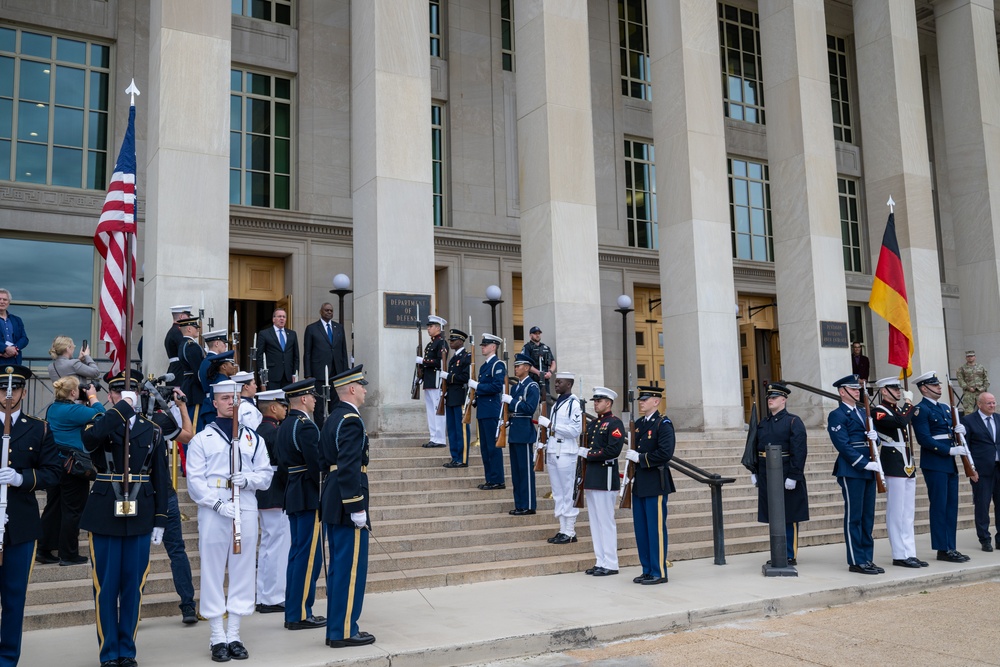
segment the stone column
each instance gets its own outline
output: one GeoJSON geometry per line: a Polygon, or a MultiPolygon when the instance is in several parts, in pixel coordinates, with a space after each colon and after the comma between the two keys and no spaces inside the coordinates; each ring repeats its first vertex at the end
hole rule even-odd
{"type": "MultiPolygon", "coordinates": [[[[166,357],[162,342],[171,323],[170,305],[191,304],[197,312],[204,293],[205,317],[214,317],[216,327],[225,327],[228,320],[229,234],[229,75],[231,64],[231,14],[228,4],[195,0],[153,0],[150,5],[149,82],[135,81],[143,94],[136,100],[137,124],[148,123],[148,152],[146,173],[148,182],[137,185],[146,198],[145,250],[144,315],[144,342],[145,370],[161,374],[166,371],[166,357]]],[[[129,83],[119,81],[121,89],[129,83]]]]}
{"type": "MultiPolygon", "coordinates": [[[[829,77],[823,0],[763,0],[759,1],[763,70],[764,100],[767,111],[767,132],[779,329],[781,336],[781,356],[783,377],[829,390],[832,382],[850,372],[849,348],[821,347],[820,321],[847,322],[847,307],[839,213],[833,133],[831,125],[829,77]]],[[[793,408],[810,427],[822,424],[831,404],[808,392],[797,391],[790,397],[793,408]]]]}
{"type": "Polygon", "coordinates": [[[742,396],[731,248],[731,223],[726,199],[718,194],[727,191],[725,134],[718,77],[721,69],[715,4],[694,0],[648,3],[652,83],[656,102],[653,106],[653,130],[658,159],[657,190],[668,205],[660,207],[659,232],[661,291],[665,346],[668,351],[665,359],[667,412],[678,427],[689,429],[727,429],[743,425],[742,396]]]}
{"type": "Polygon", "coordinates": [[[539,325],[553,345],[559,369],[582,375],[584,388],[578,381],[574,391],[587,393],[596,385],[604,385],[602,337],[600,330],[581,333],[581,327],[600,326],[601,318],[591,89],[587,3],[576,0],[516,0],[514,12],[518,70],[516,84],[524,322],[539,325]]]}
{"type": "MultiPolygon", "coordinates": [[[[424,0],[353,1],[351,5],[351,158],[355,288],[354,299],[356,362],[364,364],[370,382],[365,417],[369,432],[426,432],[424,402],[410,400],[410,376],[414,363],[416,335],[413,329],[385,328],[384,295],[388,293],[434,294],[434,256],[432,208],[430,124],[431,112],[427,4],[424,0]]],[[[431,313],[420,313],[423,320],[431,313]]]]}
{"type": "MultiPolygon", "coordinates": [[[[914,338],[913,372],[931,369],[947,370],[947,360],[934,214],[914,3],[908,0],[856,0],[854,14],[859,100],[855,107],[863,133],[866,209],[873,274],[876,268],[889,210],[886,203],[891,195],[894,200],[897,238],[903,263],[914,338]]],[[[872,360],[880,376],[898,374],[898,367],[888,366],[885,354],[888,329],[887,321],[873,314],[877,350],[882,351],[881,358],[872,360]]]]}
{"type": "Polygon", "coordinates": [[[1000,203],[1000,68],[998,62],[993,0],[941,0],[935,6],[938,53],[949,178],[955,232],[956,260],[961,299],[962,323],[966,347],[977,350],[978,359],[995,377],[1000,370],[1000,268],[998,264],[1000,203]]]}

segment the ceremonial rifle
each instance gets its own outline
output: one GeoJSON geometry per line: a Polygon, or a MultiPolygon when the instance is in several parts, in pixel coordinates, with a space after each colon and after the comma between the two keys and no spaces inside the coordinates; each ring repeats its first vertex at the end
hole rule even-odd
{"type": "MultiPolygon", "coordinates": [[[[543,445],[542,448],[537,449],[534,467],[534,471],[539,472],[544,471],[545,461],[545,450],[544,445],[547,445],[548,435],[548,428],[540,425],[539,423],[538,430],[537,442],[543,445]]],[[[541,416],[548,419],[548,407],[547,402],[542,396],[541,405],[541,416]]]]}
{"type": "MultiPolygon", "coordinates": [[[[4,425],[2,441],[2,459],[0,459],[0,466],[7,467],[9,458],[12,422],[12,374],[8,374],[8,379],[4,406],[5,412],[4,425]]],[[[8,484],[1,484],[0,489],[0,566],[3,562],[3,544],[6,530],[8,495],[8,484]]]]}
{"type": "MultiPolygon", "coordinates": [[[[621,499],[620,508],[625,509],[631,509],[632,505],[632,490],[636,467],[636,463],[632,461],[628,461],[626,468],[624,481],[621,486],[621,499]]],[[[634,393],[632,389],[628,390],[628,402],[630,406],[628,434],[630,450],[637,450],[638,444],[634,414],[635,410],[634,393]]]]}
{"type": "MultiPolygon", "coordinates": [[[[470,387],[467,393],[463,409],[463,425],[469,425],[471,422],[471,413],[476,394],[475,390],[470,387]]],[[[473,341],[470,353],[471,357],[470,362],[470,369],[469,374],[471,378],[473,372],[476,371],[475,356],[475,341],[473,341]]],[[[472,319],[470,315],[469,320],[469,336],[475,336],[472,332],[472,319]]]]}
{"type": "MultiPolygon", "coordinates": [[[[978,482],[979,476],[972,458],[967,454],[960,455],[965,475],[973,482],[978,482]]],[[[949,397],[949,405],[951,412],[953,426],[959,423],[958,411],[955,402],[954,391],[950,383],[950,379],[946,378],[946,383],[948,387],[949,397]]],[[[961,446],[965,447],[966,452],[968,452],[968,447],[965,439],[964,434],[955,434],[957,440],[961,446]]]]}
{"type": "MultiPolygon", "coordinates": [[[[507,421],[509,417],[508,403],[502,403],[502,412],[500,421],[497,428],[496,448],[505,448],[507,443],[507,421]]],[[[509,378],[505,372],[503,393],[507,394],[509,390],[509,378]]]]}
{"type": "MultiPolygon", "coordinates": [[[[238,384],[233,393],[232,435],[230,457],[230,480],[235,473],[241,470],[239,422],[239,408],[242,400],[238,384]]],[[[240,554],[242,541],[241,528],[240,490],[239,486],[231,481],[232,500],[235,512],[233,520],[233,554],[240,554]]],[[[239,331],[234,311],[234,329],[232,333],[232,345],[234,353],[234,358],[238,359],[239,331]]]]}
{"type": "MultiPolygon", "coordinates": [[[[421,382],[423,377],[423,364],[420,362],[416,362],[411,387],[411,399],[416,400],[420,399],[421,382]]],[[[419,304],[417,310],[418,343],[416,349],[416,356],[423,357],[423,347],[422,336],[423,330],[421,326],[419,304]]]]}
{"type": "MultiPolygon", "coordinates": [[[[587,460],[582,457],[578,457],[575,478],[573,496],[573,507],[582,509],[584,506],[584,481],[586,476],[587,460]]],[[[589,438],[587,422],[586,403],[586,399],[580,397],[581,421],[581,438],[580,447],[584,447],[589,449],[589,438]]],[[[581,379],[581,393],[583,393],[583,384],[581,379]]]]}
{"type": "Polygon", "coordinates": [[[446,395],[448,387],[447,379],[443,376],[447,369],[448,350],[447,346],[441,351],[441,372],[440,395],[436,411],[436,416],[445,416],[446,399],[446,395]]]}
{"type": "MultiPolygon", "coordinates": [[[[876,439],[869,438],[866,432],[866,440],[869,446],[870,459],[878,463],[879,469],[876,474],[876,487],[878,493],[886,493],[886,486],[884,472],[882,471],[879,450],[879,444],[876,439]]],[[[861,380],[861,384],[867,432],[871,432],[874,428],[873,421],[870,414],[870,401],[865,380],[861,380]]]]}

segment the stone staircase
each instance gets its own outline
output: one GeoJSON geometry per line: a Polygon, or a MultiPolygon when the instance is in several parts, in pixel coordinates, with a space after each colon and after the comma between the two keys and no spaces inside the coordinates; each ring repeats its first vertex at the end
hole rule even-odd
{"type": "MultiPolygon", "coordinates": [[[[537,474],[538,515],[515,518],[506,512],[513,507],[511,486],[502,491],[481,491],[475,486],[484,480],[478,448],[471,451],[469,468],[449,470],[440,466],[448,459],[447,449],[423,449],[421,437],[395,437],[372,440],[370,471],[373,537],[370,543],[368,591],[375,592],[465,584],[481,581],[580,571],[594,564],[587,512],[583,509],[577,523],[578,543],[554,546],[545,540],[556,532],[547,473],[537,474]]],[[[768,526],[756,522],[757,494],[739,460],[743,452],[744,435],[681,434],[675,454],[704,469],[738,480],[723,489],[726,554],[768,551],[768,526]]],[[[89,566],[35,565],[29,586],[24,628],[33,629],[94,623],[93,592],[89,566]]],[[[807,472],[812,520],[800,527],[800,546],[843,541],[843,500],[832,471],[835,453],[823,430],[810,432],[807,472]]],[[[669,557],[673,560],[713,557],[710,490],[675,470],[673,476],[678,491],[669,497],[669,557]]],[[[153,546],[142,611],[144,617],[180,614],[164,547],[153,546]]],[[[182,479],[179,494],[181,512],[192,518],[182,525],[197,590],[200,576],[195,505],[189,499],[182,479]]],[[[620,566],[638,565],[629,510],[617,511],[620,566]]],[[[928,533],[928,503],[922,477],[918,472],[916,533],[928,533]]],[[[961,479],[959,528],[972,527],[972,504],[968,484],[961,479]]],[[[885,537],[884,497],[878,497],[875,537],[885,537]]],[[[917,539],[920,551],[926,555],[930,546],[926,537],[917,539]]],[[[85,533],[81,535],[81,554],[90,552],[85,533]]],[[[324,597],[324,578],[319,578],[320,597],[324,597]]]]}

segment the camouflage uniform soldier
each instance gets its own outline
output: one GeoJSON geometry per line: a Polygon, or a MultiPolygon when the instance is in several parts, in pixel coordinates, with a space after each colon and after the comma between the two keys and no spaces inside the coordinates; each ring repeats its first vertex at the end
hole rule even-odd
{"type": "Polygon", "coordinates": [[[987,390],[990,385],[986,368],[980,364],[976,363],[976,354],[974,350],[968,350],[966,354],[966,364],[960,367],[957,372],[957,378],[959,385],[963,392],[962,404],[965,415],[971,414],[976,410],[977,402],[979,395],[987,390]]]}

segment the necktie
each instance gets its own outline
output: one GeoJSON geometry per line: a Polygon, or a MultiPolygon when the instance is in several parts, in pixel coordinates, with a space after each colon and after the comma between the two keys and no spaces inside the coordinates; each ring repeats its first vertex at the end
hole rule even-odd
{"type": "Polygon", "coordinates": [[[332,345],[332,329],[331,325],[328,321],[326,324],[326,329],[328,337],[328,339],[331,345],[332,345]]]}
{"type": "Polygon", "coordinates": [[[280,346],[283,352],[285,350],[286,342],[285,335],[283,329],[278,329],[278,338],[280,346]]]}
{"type": "Polygon", "coordinates": [[[987,416],[987,423],[990,434],[994,442],[996,442],[996,435],[994,426],[993,417],[991,416],[987,416]]]}
{"type": "Polygon", "coordinates": [[[858,418],[864,426],[865,425],[866,425],[865,419],[863,413],[857,408],[855,408],[855,412],[858,418]]]}

